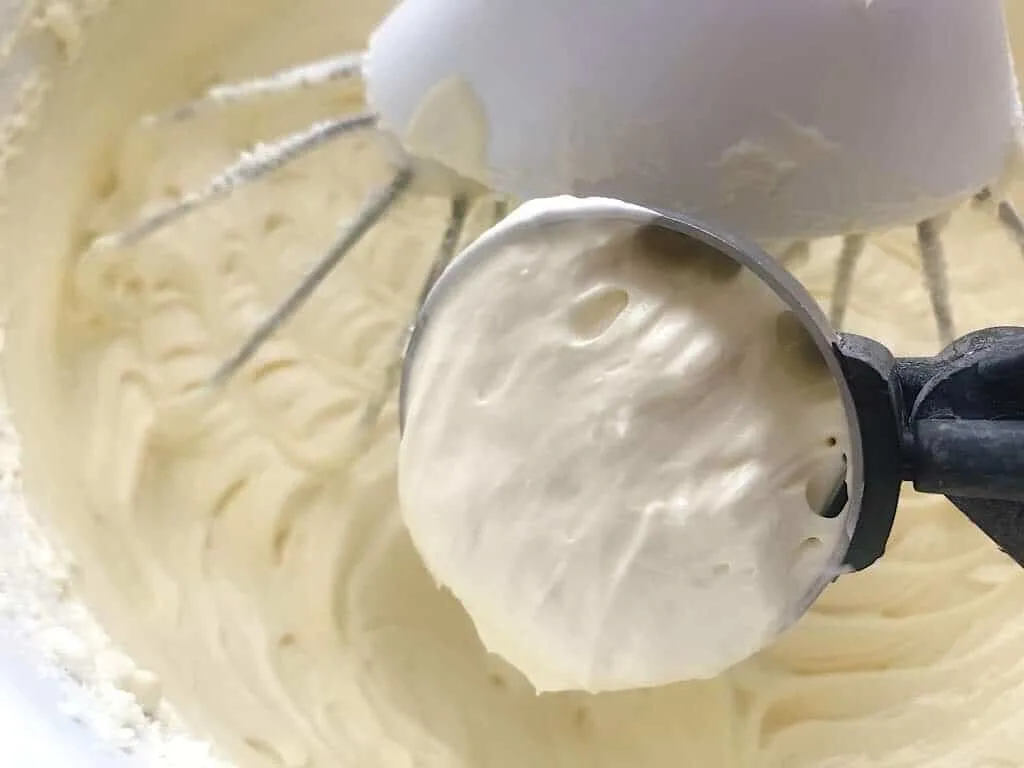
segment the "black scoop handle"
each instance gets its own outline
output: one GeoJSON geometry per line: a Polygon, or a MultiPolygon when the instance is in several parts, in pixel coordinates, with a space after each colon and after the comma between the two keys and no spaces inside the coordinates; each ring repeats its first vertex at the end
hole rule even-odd
{"type": "Polygon", "coordinates": [[[1016,562],[1024,566],[1024,327],[996,327],[976,331],[958,339],[939,354],[929,358],[896,358],[879,342],[851,334],[842,334],[836,348],[858,411],[864,449],[864,499],[847,562],[859,571],[881,556],[890,532],[901,483],[909,480],[919,492],[944,495],[1016,562]]]}

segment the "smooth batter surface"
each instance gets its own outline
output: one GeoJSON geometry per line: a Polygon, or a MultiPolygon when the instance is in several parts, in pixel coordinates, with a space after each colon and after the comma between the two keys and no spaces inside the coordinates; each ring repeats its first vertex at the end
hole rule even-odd
{"type": "MultiPolygon", "coordinates": [[[[846,420],[838,389],[819,349],[794,313],[755,274],[710,246],[652,223],[571,217],[589,202],[559,198],[563,219],[490,233],[453,268],[436,292],[412,353],[399,465],[401,514],[429,569],[465,605],[487,649],[513,663],[541,691],[614,691],[713,677],[771,643],[838,572],[848,541],[846,516],[826,520],[821,514],[845,472],[843,453],[849,453],[846,420]]],[[[530,222],[534,202],[508,219],[530,222]]]]}
{"type": "MultiPolygon", "coordinates": [[[[91,234],[123,222],[145,201],[198,181],[250,141],[353,106],[355,97],[336,90],[239,110],[151,137],[133,125],[138,115],[185,100],[213,79],[263,71],[357,45],[382,6],[292,0],[130,0],[108,10],[86,33],[79,64],[56,72],[39,129],[26,142],[11,175],[0,233],[4,292],[18,290],[4,361],[34,505],[74,554],[76,582],[112,633],[144,667],[154,670],[191,725],[245,768],[407,768],[678,768],[682,766],[741,768],[1017,768],[1024,753],[1024,575],[944,502],[907,495],[887,558],[867,573],[842,579],[772,650],[715,681],[613,695],[537,695],[521,677],[483,649],[459,604],[433,585],[398,517],[395,483],[397,436],[393,401],[375,430],[358,427],[365,402],[383,385],[384,369],[444,226],[442,202],[409,202],[334,276],[319,297],[219,402],[198,403],[185,397],[300,273],[384,170],[369,142],[354,137],[102,267],[77,260],[91,234]]],[[[909,230],[873,244],[859,273],[849,324],[911,355],[935,350],[936,337],[909,230]]],[[[949,243],[956,318],[961,330],[993,323],[1024,323],[1024,261],[1018,248],[978,213],[956,216],[949,243]]],[[[823,243],[801,273],[819,298],[829,291],[839,244],[823,243]]]]}

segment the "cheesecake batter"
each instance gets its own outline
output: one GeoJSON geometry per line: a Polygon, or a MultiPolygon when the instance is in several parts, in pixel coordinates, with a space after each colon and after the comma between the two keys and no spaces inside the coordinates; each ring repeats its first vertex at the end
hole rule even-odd
{"type": "MultiPolygon", "coordinates": [[[[713,677],[771,643],[839,572],[850,530],[844,516],[825,519],[825,507],[844,474],[849,442],[841,395],[822,354],[795,314],[752,271],[698,241],[661,227],[611,219],[551,221],[535,228],[489,234],[438,296],[414,347],[399,465],[401,514],[430,571],[465,605],[486,648],[513,663],[539,691],[615,691],[713,677]]],[[[552,202],[571,217],[576,200],[561,198],[552,202]]],[[[529,204],[511,218],[530,221],[529,204]]]]}
{"type": "MultiPolygon", "coordinates": [[[[677,768],[682,765],[745,768],[931,767],[1014,768],[1024,754],[1024,574],[942,500],[907,495],[887,557],[870,571],[841,579],[772,649],[715,680],[617,694],[538,694],[520,674],[483,648],[464,609],[434,583],[412,546],[398,514],[395,470],[398,442],[393,398],[376,426],[365,427],[361,410],[386,379],[387,364],[445,224],[443,201],[411,199],[344,264],[315,299],[220,399],[203,400],[197,385],[294,281],[384,172],[383,155],[367,137],[354,136],[139,247],[98,263],[80,258],[93,235],[121,224],[145,204],[198,182],[250,142],[353,107],[360,96],[342,86],[208,116],[194,124],[152,132],[137,126],[138,116],[185,100],[213,80],[257,73],[359,45],[386,3],[303,0],[132,0],[109,5],[83,31],[78,59],[41,40],[45,76],[19,90],[23,111],[41,103],[30,132],[8,122],[17,149],[7,169],[0,241],[4,298],[12,305],[4,367],[34,510],[76,559],[74,583],[118,642],[144,668],[153,671],[190,726],[243,768],[367,766],[445,768],[677,768]]],[[[874,240],[857,278],[849,324],[909,355],[932,352],[937,342],[909,231],[874,240]]],[[[1024,323],[1024,258],[986,216],[958,212],[949,241],[959,331],[994,323],[1024,323]]],[[[800,273],[819,298],[828,294],[839,246],[826,241],[800,273]]]]}

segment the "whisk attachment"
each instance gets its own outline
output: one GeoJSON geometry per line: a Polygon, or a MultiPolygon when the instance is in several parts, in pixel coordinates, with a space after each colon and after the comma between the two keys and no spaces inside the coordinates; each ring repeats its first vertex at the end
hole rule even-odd
{"type": "Polygon", "coordinates": [[[829,320],[834,327],[841,328],[846,314],[853,285],[853,280],[857,265],[864,253],[866,245],[866,237],[862,234],[852,234],[844,237],[834,281],[829,320]]]}
{"type": "Polygon", "coordinates": [[[975,197],[975,202],[981,205],[988,205],[995,204],[995,212],[999,222],[1018,246],[1024,256],[1024,218],[1012,203],[1004,199],[996,201],[990,190],[985,189],[975,197]]]}
{"type": "Polygon", "coordinates": [[[303,64],[262,77],[248,79],[232,83],[220,83],[210,88],[198,98],[166,112],[147,117],[143,123],[149,125],[179,122],[191,119],[208,110],[272,95],[295,92],[303,89],[315,87],[338,81],[356,78],[361,74],[365,54],[360,52],[342,54],[303,64]]]}
{"type": "Polygon", "coordinates": [[[439,249],[426,278],[417,301],[417,306],[421,305],[429,291],[457,253],[458,247],[465,225],[470,205],[470,199],[466,196],[458,196],[452,199],[448,221],[439,249]]]}
{"type": "MultiPolygon", "coordinates": [[[[945,252],[941,238],[941,232],[947,217],[942,216],[919,222],[916,229],[924,281],[928,292],[940,339],[945,346],[955,338],[945,252]]],[[[843,327],[853,287],[856,270],[866,250],[867,238],[865,234],[849,234],[844,237],[836,269],[830,306],[829,321],[835,329],[843,327]]]]}
{"type": "MultiPolygon", "coordinates": [[[[417,309],[422,306],[430,291],[457,253],[472,202],[469,197],[460,195],[452,198],[448,220],[437,254],[425,279],[416,302],[417,309]]],[[[371,400],[365,411],[364,424],[371,425],[376,422],[387,401],[397,389],[400,383],[406,345],[410,329],[403,326],[394,355],[385,371],[384,384],[378,395],[371,400]]],[[[495,205],[496,209],[503,204],[507,213],[507,203],[498,200],[495,205]]]]}
{"type": "Polygon", "coordinates": [[[945,252],[941,238],[941,232],[948,218],[943,216],[920,222],[917,226],[917,236],[922,266],[923,275],[935,318],[940,341],[944,345],[950,344],[954,338],[954,327],[950,297],[950,293],[945,252]]]}
{"type": "Polygon", "coordinates": [[[409,187],[413,179],[413,171],[406,167],[399,170],[389,182],[370,196],[356,217],[346,224],[342,232],[329,249],[285,300],[257,327],[235,354],[222,364],[211,379],[211,383],[216,386],[222,385],[255,355],[259,349],[308,299],[349,252],[398,200],[409,187]]]}
{"type": "MultiPolygon", "coordinates": [[[[955,335],[945,250],[942,242],[941,233],[948,219],[947,214],[918,222],[916,228],[917,240],[924,282],[928,293],[940,340],[945,345],[950,343],[955,335]]],[[[866,250],[867,236],[860,233],[846,235],[843,239],[834,279],[829,315],[830,324],[837,329],[843,327],[853,287],[856,270],[866,250]]],[[[787,257],[791,259],[794,246],[779,259],[785,267],[787,257]]],[[[1020,235],[1024,239],[1024,224],[1020,235]]]]}
{"type": "Polygon", "coordinates": [[[998,217],[1002,225],[1006,228],[1020,248],[1024,253],[1024,219],[1014,206],[1005,200],[999,203],[998,208],[998,217]]]}
{"type": "Polygon", "coordinates": [[[117,248],[133,245],[204,206],[227,197],[241,186],[253,182],[340,137],[358,130],[372,128],[376,122],[375,114],[365,112],[359,114],[321,121],[304,130],[290,134],[272,143],[257,145],[253,150],[246,153],[236,162],[209,180],[204,187],[183,196],[179,201],[142,218],[123,230],[102,236],[92,246],[96,248],[117,248]]]}
{"type": "MultiPolygon", "coordinates": [[[[268,143],[258,144],[233,164],[218,173],[199,189],[186,194],[178,201],[141,218],[123,230],[102,236],[94,242],[93,248],[117,248],[133,245],[205,206],[227,197],[246,184],[256,181],[319,148],[347,134],[377,126],[377,115],[370,110],[322,121],[268,143]]],[[[223,363],[211,379],[213,384],[220,385],[255,355],[264,342],[297,311],[343,258],[378,221],[409,187],[414,175],[411,168],[403,165],[388,183],[368,198],[361,210],[304,279],[287,298],[253,333],[233,356],[223,363]]],[[[263,77],[214,86],[199,98],[163,114],[146,118],[148,124],[183,121],[195,117],[206,109],[247,101],[268,95],[287,93],[361,75],[364,53],[349,53],[305,64],[263,77]]]]}
{"type": "Polygon", "coordinates": [[[1019,247],[1024,256],[1024,217],[1009,200],[996,198],[990,189],[984,189],[974,197],[975,205],[993,207],[997,219],[1006,232],[1019,247]]]}

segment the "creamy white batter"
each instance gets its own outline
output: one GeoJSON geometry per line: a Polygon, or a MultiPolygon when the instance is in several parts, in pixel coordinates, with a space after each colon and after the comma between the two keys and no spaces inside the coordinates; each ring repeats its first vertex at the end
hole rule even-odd
{"type": "MultiPolygon", "coordinates": [[[[746,768],[929,767],[1014,768],[1024,753],[1024,576],[961,516],[940,500],[907,495],[887,557],[870,571],[841,579],[802,622],[768,652],[711,681],[618,694],[541,696],[509,666],[485,652],[460,604],[432,582],[398,516],[395,475],[398,440],[393,399],[377,429],[360,429],[361,408],[376,391],[444,225],[443,201],[410,201],[345,264],[317,298],[219,402],[191,403],[185,396],[292,283],[385,169],[372,143],[355,136],[105,265],[110,275],[77,260],[91,234],[122,223],[146,202],[203,179],[249,142],[352,107],[358,97],[339,88],[237,110],[152,136],[134,125],[137,116],[184,101],[212,80],[256,73],[356,46],[386,4],[307,0],[133,0],[112,5],[85,33],[78,63],[65,67],[55,51],[45,106],[9,174],[0,237],[6,299],[16,298],[4,362],[34,508],[75,555],[76,584],[114,636],[143,667],[154,671],[191,726],[245,768],[364,766],[450,768],[676,768],[682,765],[746,768]]],[[[934,351],[936,338],[909,231],[876,240],[863,264],[849,317],[852,330],[876,335],[906,355],[934,351]]],[[[962,331],[993,323],[1024,323],[1024,258],[987,217],[964,211],[955,217],[949,242],[956,317],[962,331]]],[[[800,274],[820,298],[831,286],[839,244],[819,246],[800,274]]]]}
{"type": "MultiPolygon", "coordinates": [[[[754,273],[702,243],[653,224],[565,218],[520,230],[506,229],[512,221],[532,221],[526,205],[452,268],[414,348],[399,466],[401,510],[417,549],[438,581],[452,590],[472,616],[484,646],[511,662],[540,690],[624,690],[713,677],[773,641],[836,574],[848,540],[846,520],[819,515],[844,473],[843,454],[850,449],[839,391],[821,353],[795,314],[754,273]]],[[[550,203],[567,218],[588,202],[562,198],[550,203]]]]}

